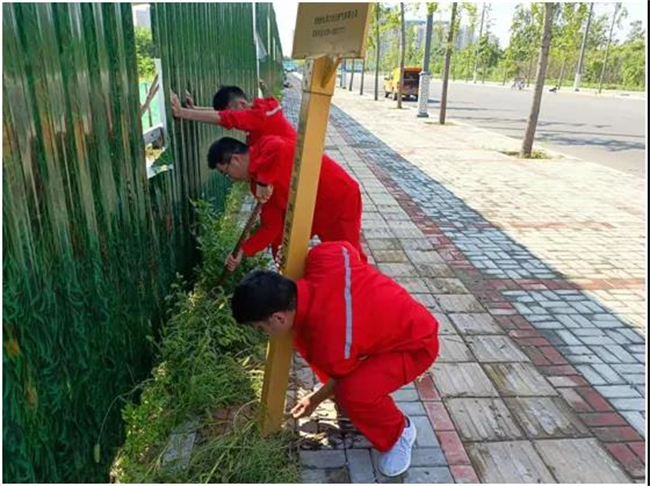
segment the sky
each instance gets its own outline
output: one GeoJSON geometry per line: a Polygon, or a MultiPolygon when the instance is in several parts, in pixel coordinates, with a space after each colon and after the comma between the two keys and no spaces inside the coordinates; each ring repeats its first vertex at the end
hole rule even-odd
{"type": "MultiPolygon", "coordinates": [[[[282,44],[283,53],[287,56],[291,55],[298,2],[281,0],[273,2],[282,44]]],[[[501,48],[507,46],[509,42],[509,30],[512,16],[515,6],[523,2],[495,1],[490,3],[492,8],[491,12],[492,22],[491,32],[498,37],[501,48]]],[[[631,22],[637,20],[642,20],[645,28],[647,11],[645,1],[629,0],[624,3],[628,11],[628,16],[624,23],[624,28],[615,34],[618,39],[625,37],[631,22]]],[[[594,2],[594,15],[609,14],[613,11],[614,3],[610,2],[594,2]]],[[[443,6],[440,18],[447,19],[449,15],[447,8],[450,2],[440,2],[443,6]]],[[[411,18],[425,18],[425,10],[421,6],[420,14],[411,18]]],[[[477,2],[480,11],[483,3],[477,2]]],[[[440,14],[436,13],[434,18],[438,19],[440,14]]]]}

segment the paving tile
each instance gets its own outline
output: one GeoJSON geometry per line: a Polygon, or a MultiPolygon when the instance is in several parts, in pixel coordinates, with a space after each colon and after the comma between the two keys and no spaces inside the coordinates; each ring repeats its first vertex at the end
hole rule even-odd
{"type": "Polygon", "coordinates": [[[329,468],[335,468],[344,466],[346,461],[345,455],[343,450],[317,450],[315,451],[300,451],[300,457],[303,467],[310,468],[318,468],[322,469],[329,468]]]}
{"type": "Polygon", "coordinates": [[[341,467],[336,469],[303,469],[301,472],[301,483],[314,484],[334,484],[349,483],[350,479],[346,467],[341,467]]]}
{"type": "Polygon", "coordinates": [[[623,411],[619,414],[621,414],[639,434],[646,438],[646,429],[645,431],[646,423],[646,419],[644,415],[640,412],[630,411],[623,411]]]}
{"type": "Polygon", "coordinates": [[[553,396],[558,394],[555,390],[544,377],[536,369],[531,363],[497,363],[493,364],[484,364],[485,371],[495,385],[497,389],[502,396],[553,396]]]}
{"type": "Polygon", "coordinates": [[[481,367],[478,363],[448,363],[440,362],[431,368],[431,373],[437,388],[442,397],[497,397],[498,393],[481,367]]]}
{"type": "Polygon", "coordinates": [[[452,398],[445,401],[449,413],[457,428],[458,432],[464,441],[502,440],[523,438],[523,434],[514,421],[512,415],[502,400],[490,398],[452,398]]]}
{"type": "Polygon", "coordinates": [[[368,245],[372,251],[383,251],[388,250],[401,251],[402,249],[399,239],[395,238],[382,238],[380,239],[368,238],[366,234],[366,241],[368,245]]]}
{"type": "Polygon", "coordinates": [[[480,335],[476,336],[467,336],[466,341],[474,354],[480,362],[525,362],[529,361],[528,357],[520,351],[513,341],[508,336],[487,336],[480,335]]]}
{"type": "Polygon", "coordinates": [[[420,264],[429,264],[446,265],[446,261],[435,251],[430,251],[415,249],[406,249],[405,253],[410,261],[417,266],[420,264]]]}
{"type": "Polygon", "coordinates": [[[595,386],[595,388],[603,397],[608,398],[641,398],[641,394],[635,389],[631,386],[627,385],[609,385],[605,386],[595,386]]]}
{"type": "Polygon", "coordinates": [[[646,412],[646,403],[645,398],[612,398],[608,401],[618,410],[646,412]]]}
{"type": "Polygon", "coordinates": [[[454,277],[454,272],[448,265],[440,263],[427,263],[417,262],[417,271],[420,276],[425,277],[433,278],[450,277],[454,277]]]}
{"type": "Polygon", "coordinates": [[[417,402],[419,399],[419,395],[415,389],[406,389],[402,388],[402,389],[396,391],[390,394],[396,402],[417,402]]]}
{"type": "Polygon", "coordinates": [[[397,277],[393,279],[410,293],[426,293],[431,291],[427,285],[422,277],[397,277]]]}
{"type": "Polygon", "coordinates": [[[430,289],[435,294],[463,294],[468,293],[467,288],[463,285],[462,281],[456,278],[426,278],[426,283],[430,289]]]}
{"type": "Polygon", "coordinates": [[[590,438],[582,439],[560,439],[540,440],[534,442],[535,447],[546,464],[560,483],[626,483],[630,481],[621,468],[600,445],[596,439],[590,438]]]}
{"type": "Polygon", "coordinates": [[[556,482],[553,476],[542,460],[540,456],[529,441],[509,441],[507,442],[482,443],[468,445],[468,452],[479,478],[485,483],[552,483],[556,482]]]}
{"type": "Polygon", "coordinates": [[[444,484],[449,484],[454,482],[450,471],[448,467],[415,467],[411,466],[403,476],[403,483],[444,484]]]}
{"type": "Polygon", "coordinates": [[[458,331],[457,330],[448,317],[440,312],[435,312],[433,314],[439,325],[438,330],[438,335],[449,334],[453,334],[457,335],[458,331]]]}
{"type": "Polygon", "coordinates": [[[374,250],[372,254],[377,264],[390,263],[404,263],[408,262],[407,256],[403,251],[399,250],[374,250]]]}
{"type": "Polygon", "coordinates": [[[470,460],[466,453],[465,448],[458,434],[454,429],[449,431],[438,431],[438,437],[445,456],[446,461],[451,465],[470,465],[470,460]]]}
{"type": "Polygon", "coordinates": [[[439,295],[437,299],[441,305],[442,309],[448,312],[457,313],[472,312],[477,313],[484,312],[484,310],[476,298],[469,294],[450,294],[448,295],[439,295]]]}
{"type": "Polygon", "coordinates": [[[401,411],[405,414],[410,416],[423,415],[427,415],[423,405],[421,401],[413,401],[411,402],[396,402],[396,404],[401,411]]]}
{"type": "Polygon", "coordinates": [[[533,439],[544,438],[579,437],[589,435],[589,430],[562,399],[550,397],[512,397],[503,399],[528,437],[533,439]]]}
{"type": "Polygon", "coordinates": [[[408,277],[413,276],[417,274],[415,267],[409,263],[378,263],[377,267],[382,273],[391,278],[398,277],[408,277]]]}
{"type": "Polygon", "coordinates": [[[417,431],[415,446],[419,447],[440,447],[432,426],[432,425],[427,416],[414,416],[409,418],[416,427],[417,431]]]}
{"type": "MultiPolygon", "coordinates": [[[[439,338],[439,356],[436,362],[461,362],[476,361],[469,349],[465,344],[463,338],[457,335],[441,335],[439,338]]],[[[437,365],[434,363],[433,368],[437,365]]]]}
{"type": "Polygon", "coordinates": [[[345,451],[347,460],[350,480],[353,483],[370,483],[375,482],[375,477],[370,450],[368,449],[350,449],[345,451]]]}
{"type": "Polygon", "coordinates": [[[402,475],[395,477],[389,477],[385,476],[379,472],[378,462],[379,456],[379,452],[375,449],[371,449],[371,455],[375,473],[375,476],[377,483],[403,483],[403,477],[402,475]]]}
{"type": "Polygon", "coordinates": [[[458,465],[450,466],[450,470],[455,482],[461,484],[466,484],[479,483],[480,481],[473,467],[472,466],[458,465]]]}
{"type": "Polygon", "coordinates": [[[461,334],[503,334],[503,329],[497,323],[491,315],[487,313],[480,313],[458,314],[452,314],[448,316],[461,334]]]}
{"type": "Polygon", "coordinates": [[[447,465],[442,449],[439,447],[414,447],[412,450],[411,467],[435,467],[447,465]]]}

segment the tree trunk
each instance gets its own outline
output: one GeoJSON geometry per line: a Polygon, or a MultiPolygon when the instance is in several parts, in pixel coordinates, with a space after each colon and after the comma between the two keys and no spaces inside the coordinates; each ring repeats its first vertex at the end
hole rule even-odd
{"type": "Polygon", "coordinates": [[[379,75],[380,53],[380,31],[379,27],[380,11],[379,4],[377,4],[374,9],[376,18],[376,55],[375,78],[375,83],[374,100],[377,101],[378,100],[379,86],[379,75]]]}
{"type": "Polygon", "coordinates": [[[478,73],[479,53],[480,41],[482,36],[484,21],[486,7],[486,3],[483,3],[482,11],[481,15],[480,28],[475,51],[475,59],[473,73],[473,83],[475,84],[477,81],[478,73]]]}
{"type": "Polygon", "coordinates": [[[585,29],[582,41],[581,49],[577,67],[576,69],[573,90],[578,92],[581,79],[582,69],[586,48],[587,40],[591,22],[594,4],[591,2],[585,29]]]}
{"type": "Polygon", "coordinates": [[[454,26],[457,12],[457,3],[453,3],[452,6],[451,19],[449,31],[446,44],[444,68],[443,72],[442,89],[440,105],[439,122],[441,125],[445,123],[446,117],[447,98],[450,64],[453,45],[454,26]]]}
{"type": "Polygon", "coordinates": [[[362,95],[363,95],[364,85],[365,71],[366,63],[366,57],[364,57],[362,63],[361,77],[360,84],[360,90],[359,94],[362,95]]]}
{"type": "Polygon", "coordinates": [[[563,58],[561,65],[561,67],[558,82],[558,87],[557,85],[558,92],[561,88],[563,83],[565,67],[566,60],[564,59],[563,58]]]}
{"type": "Polygon", "coordinates": [[[353,86],[353,81],[356,68],[356,59],[352,59],[351,66],[352,64],[352,70],[350,78],[349,87],[349,91],[352,92],[353,86]]]}
{"type": "Polygon", "coordinates": [[[402,97],[404,78],[405,50],[405,43],[406,39],[405,30],[405,22],[404,3],[400,1],[400,9],[401,39],[400,66],[400,75],[398,87],[397,100],[397,108],[400,109],[402,108],[402,97]]]}
{"type": "Polygon", "coordinates": [[[607,64],[610,47],[617,15],[619,7],[620,7],[620,3],[616,3],[613,16],[606,48],[605,56],[601,73],[599,81],[598,94],[600,94],[602,90],[603,81],[607,64]]]}
{"type": "Polygon", "coordinates": [[[521,157],[529,157],[531,154],[538,120],[548,61],[552,28],[554,3],[544,3],[544,19],[541,44],[538,63],[535,87],[531,109],[521,150],[521,157]]]}

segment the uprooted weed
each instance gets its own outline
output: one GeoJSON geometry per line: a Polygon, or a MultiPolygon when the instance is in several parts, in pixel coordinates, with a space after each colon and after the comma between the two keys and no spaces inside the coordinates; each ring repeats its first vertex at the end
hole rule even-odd
{"type": "Polygon", "coordinates": [[[243,196],[242,190],[235,187],[223,215],[215,215],[206,203],[196,204],[199,212],[198,239],[204,258],[194,290],[187,292],[182,281],[174,285],[171,297],[171,316],[164,328],[158,348],[159,360],[137,403],[128,403],[123,410],[127,437],[113,464],[112,477],[117,482],[297,482],[298,470],[291,434],[285,432],[261,440],[257,423],[264,354],[264,339],[255,330],[238,325],[230,314],[228,299],[234,285],[251,268],[268,265],[268,259],[261,257],[245,260],[237,271],[228,278],[222,287],[216,285],[223,268],[223,261],[238,237],[237,213],[243,196]],[[196,440],[187,464],[169,461],[170,436],[181,429],[183,433],[196,432],[196,440]]]}

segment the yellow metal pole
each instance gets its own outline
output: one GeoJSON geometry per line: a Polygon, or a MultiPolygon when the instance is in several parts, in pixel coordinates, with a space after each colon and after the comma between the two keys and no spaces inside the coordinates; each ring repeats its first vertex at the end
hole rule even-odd
{"type": "MultiPolygon", "coordinates": [[[[306,74],[303,79],[302,100],[299,121],[298,135],[283,237],[284,266],[281,270],[283,275],[296,280],[302,276],[309,243],[328,119],[331,101],[335,86],[336,70],[339,60],[328,56],[324,56],[308,61],[306,74]]],[[[273,336],[270,340],[267,352],[262,397],[261,432],[263,436],[279,430],[282,426],[287,388],[293,350],[291,336],[273,336]]]]}

